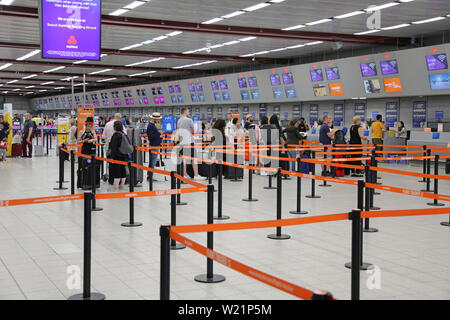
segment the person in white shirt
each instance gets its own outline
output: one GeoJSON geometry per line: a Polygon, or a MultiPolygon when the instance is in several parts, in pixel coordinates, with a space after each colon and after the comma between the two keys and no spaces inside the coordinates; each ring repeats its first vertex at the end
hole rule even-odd
{"type": "Polygon", "coordinates": [[[231,133],[230,131],[231,131],[233,117],[232,119],[232,114],[230,111],[227,115],[227,117],[225,129],[225,136],[228,137],[229,137],[231,133]]]}
{"type": "Polygon", "coordinates": [[[108,151],[109,147],[109,144],[114,133],[114,122],[117,121],[121,121],[122,116],[121,115],[120,113],[116,113],[112,119],[105,125],[104,130],[102,136],[102,138],[105,142],[106,148],[108,151]]]}

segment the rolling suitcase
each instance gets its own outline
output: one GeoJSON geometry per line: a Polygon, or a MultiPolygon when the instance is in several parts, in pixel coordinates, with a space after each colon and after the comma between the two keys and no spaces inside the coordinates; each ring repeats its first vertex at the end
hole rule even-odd
{"type": "MultiPolygon", "coordinates": [[[[334,167],[335,177],[344,177],[345,175],[345,170],[344,168],[334,167]]],[[[342,155],[334,155],[334,158],[342,158],[342,155]]]]}
{"type": "MultiPolygon", "coordinates": [[[[77,174],[77,186],[78,188],[82,188],[84,190],[88,190],[92,188],[92,182],[91,184],[92,179],[91,172],[92,164],[90,159],[83,159],[83,165],[78,169],[77,174]]],[[[96,171],[96,177],[95,181],[96,185],[96,189],[100,187],[100,163],[99,161],[95,161],[96,171]]]]}
{"type": "Polygon", "coordinates": [[[217,177],[217,166],[216,164],[202,163],[198,165],[199,175],[205,177],[209,177],[209,171],[211,165],[211,177],[217,177]]]}
{"type": "Polygon", "coordinates": [[[12,144],[11,155],[11,157],[20,157],[22,154],[22,145],[20,144],[12,144]]]}

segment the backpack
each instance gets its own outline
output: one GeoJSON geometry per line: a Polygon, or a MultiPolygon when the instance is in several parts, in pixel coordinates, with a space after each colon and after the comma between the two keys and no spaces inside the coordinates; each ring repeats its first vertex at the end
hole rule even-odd
{"type": "Polygon", "coordinates": [[[346,144],[345,138],[345,134],[342,130],[338,130],[335,132],[334,139],[334,143],[337,144],[346,144]]]}
{"type": "Polygon", "coordinates": [[[134,148],[130,141],[129,137],[125,134],[126,133],[121,132],[121,143],[119,148],[119,152],[125,155],[127,155],[133,152],[134,148]]]}

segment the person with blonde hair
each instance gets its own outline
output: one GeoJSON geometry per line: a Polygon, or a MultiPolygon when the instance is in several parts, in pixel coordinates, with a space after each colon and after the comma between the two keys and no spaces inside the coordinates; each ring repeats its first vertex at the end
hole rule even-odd
{"type": "MultiPolygon", "coordinates": [[[[368,141],[368,139],[364,134],[364,129],[361,125],[361,120],[360,116],[356,116],[352,118],[353,124],[350,129],[350,139],[349,144],[357,145],[361,145],[363,140],[364,141],[368,141]]],[[[353,169],[352,177],[362,177],[361,170],[357,169],[353,169]]],[[[359,160],[357,161],[353,161],[352,164],[361,166],[362,162],[359,160]]],[[[355,158],[359,158],[362,157],[362,154],[356,154],[351,157],[355,158]]],[[[360,150],[351,150],[354,151],[362,151],[360,150]]]]}
{"type": "MultiPolygon", "coordinates": [[[[68,140],[68,144],[71,145],[77,144],[77,133],[76,120],[75,118],[71,118],[69,121],[69,127],[68,140]]],[[[75,150],[76,152],[76,147],[68,147],[68,150],[75,150]]]]}

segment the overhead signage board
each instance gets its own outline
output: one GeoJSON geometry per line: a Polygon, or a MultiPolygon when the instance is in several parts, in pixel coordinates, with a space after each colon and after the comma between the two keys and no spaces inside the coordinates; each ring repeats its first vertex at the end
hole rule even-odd
{"type": "Polygon", "coordinates": [[[85,0],[81,1],[73,0],[41,0],[40,14],[41,24],[41,46],[42,58],[57,59],[86,60],[100,60],[101,34],[101,0],[85,0]]]}

